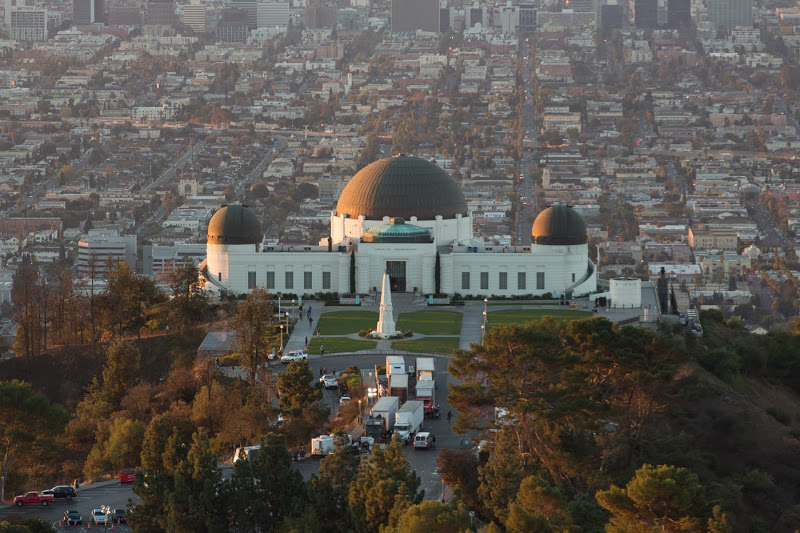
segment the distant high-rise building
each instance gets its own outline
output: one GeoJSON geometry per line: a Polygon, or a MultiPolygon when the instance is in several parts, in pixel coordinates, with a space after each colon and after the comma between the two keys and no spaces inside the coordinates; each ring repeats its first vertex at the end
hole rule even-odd
{"type": "Polygon", "coordinates": [[[47,39],[47,10],[42,8],[20,6],[12,8],[10,15],[10,35],[11,39],[21,41],[43,41],[47,39]]]}
{"type": "Polygon", "coordinates": [[[274,27],[284,28],[288,26],[290,17],[289,12],[289,3],[286,1],[260,1],[257,7],[257,27],[262,28],[276,28],[274,27]]]}
{"type": "Polygon", "coordinates": [[[216,41],[226,43],[243,43],[247,41],[248,31],[246,20],[246,13],[242,10],[234,8],[225,8],[222,12],[221,18],[215,30],[216,41]]]}
{"type": "Polygon", "coordinates": [[[446,7],[440,9],[440,27],[439,31],[443,34],[451,29],[450,24],[450,8],[446,7]]]}
{"type": "Polygon", "coordinates": [[[691,0],[668,0],[667,9],[668,22],[667,23],[669,27],[676,28],[682,26],[689,26],[691,23],[691,0]]]}
{"type": "Polygon", "coordinates": [[[208,10],[206,5],[194,4],[190,4],[183,7],[183,24],[191,28],[194,33],[205,33],[208,28],[208,10]]]}
{"type": "Polygon", "coordinates": [[[622,29],[624,14],[624,6],[616,2],[612,3],[608,3],[600,6],[599,14],[598,27],[604,30],[622,29]]]}
{"type": "Polygon", "coordinates": [[[304,19],[306,28],[311,29],[333,28],[336,26],[337,16],[336,8],[319,6],[308,6],[305,11],[305,15],[304,19]]]}
{"type": "Polygon", "coordinates": [[[34,7],[34,0],[3,0],[4,12],[4,24],[8,26],[11,24],[11,12],[13,8],[25,6],[34,7]]]}
{"type": "Polygon", "coordinates": [[[105,5],[104,0],[73,0],[73,22],[77,25],[86,25],[105,22],[105,5]]]}
{"type": "Polygon", "coordinates": [[[391,0],[391,30],[393,33],[400,32],[415,32],[419,30],[429,32],[440,32],[440,8],[438,0],[391,0]]]}
{"type": "Polygon", "coordinates": [[[123,5],[114,5],[109,7],[108,24],[111,26],[140,26],[142,22],[141,11],[139,7],[123,5]]]}
{"type": "Polygon", "coordinates": [[[714,23],[718,28],[731,29],[737,26],[753,27],[753,0],[708,0],[708,20],[714,23]]]}
{"type": "Polygon", "coordinates": [[[519,20],[518,25],[518,30],[521,35],[532,35],[535,29],[537,22],[537,9],[531,5],[525,5],[519,4],[518,15],[519,20]]]}
{"type": "Polygon", "coordinates": [[[148,25],[167,26],[173,26],[174,22],[175,3],[174,0],[149,0],[146,9],[146,19],[145,23],[148,25]]]}
{"type": "Polygon", "coordinates": [[[635,26],[638,28],[656,28],[658,25],[658,4],[657,0],[635,0],[634,7],[634,16],[635,26]]]}
{"type": "Polygon", "coordinates": [[[232,8],[236,8],[242,10],[245,14],[245,22],[248,28],[251,29],[258,27],[257,18],[257,8],[258,4],[257,0],[229,0],[229,6],[232,8]]]}
{"type": "Polygon", "coordinates": [[[595,13],[596,9],[595,4],[597,0],[566,0],[566,7],[575,11],[576,12],[590,12],[595,13]]]}

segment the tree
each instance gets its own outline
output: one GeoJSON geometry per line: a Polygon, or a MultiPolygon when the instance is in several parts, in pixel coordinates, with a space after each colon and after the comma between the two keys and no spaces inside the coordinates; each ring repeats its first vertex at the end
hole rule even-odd
{"type": "Polygon", "coordinates": [[[130,342],[122,339],[117,339],[109,346],[103,372],[102,392],[105,400],[115,407],[119,405],[129,388],[135,385],[139,377],[141,357],[138,348],[130,342]]]}
{"type": "Polygon", "coordinates": [[[437,456],[437,463],[440,479],[461,499],[472,509],[479,510],[484,510],[483,500],[478,495],[478,487],[479,483],[478,474],[479,460],[471,450],[458,450],[442,449],[437,456]]]}
{"type": "Polygon", "coordinates": [[[306,361],[293,361],[288,366],[286,372],[280,374],[278,378],[278,390],[280,394],[280,401],[281,409],[286,413],[290,413],[296,415],[307,406],[312,403],[322,399],[322,391],[319,384],[311,385],[314,380],[314,374],[306,361]]]}
{"type": "Polygon", "coordinates": [[[665,465],[653,466],[645,463],[635,474],[633,479],[623,488],[613,485],[607,490],[598,491],[596,497],[600,505],[612,513],[612,517],[606,529],[609,533],[670,532],[701,532],[706,530],[709,514],[703,488],[696,474],[686,469],[665,465]]]}
{"type": "Polygon", "coordinates": [[[113,262],[109,260],[105,275],[106,289],[100,298],[100,306],[104,314],[105,322],[108,328],[114,330],[117,336],[121,336],[125,331],[133,330],[140,336],[141,328],[145,323],[146,314],[159,297],[154,281],[144,276],[136,275],[126,261],[113,262]]]}
{"type": "Polygon", "coordinates": [[[52,405],[46,397],[36,393],[28,383],[16,380],[0,381],[0,502],[5,502],[5,483],[13,465],[26,457],[35,457],[41,452],[41,447],[48,443],[51,436],[61,433],[68,419],[68,414],[61,406],[52,405]]]}
{"type": "Polygon", "coordinates": [[[550,532],[578,532],[583,531],[579,527],[572,525],[572,519],[567,511],[563,496],[557,488],[533,476],[529,476],[522,481],[515,499],[509,506],[509,514],[506,523],[507,530],[513,533],[523,533],[535,531],[550,532]]]}
{"type": "Polygon", "coordinates": [[[391,531],[398,533],[446,533],[474,531],[471,525],[469,510],[462,505],[447,504],[428,500],[416,505],[408,507],[398,520],[397,527],[391,531]]]}
{"type": "Polygon", "coordinates": [[[422,501],[424,493],[419,491],[421,482],[414,471],[410,470],[409,463],[403,452],[400,440],[396,436],[384,450],[377,447],[373,451],[372,456],[360,465],[357,477],[350,488],[349,501],[355,531],[362,533],[378,532],[382,527],[394,527],[407,508],[422,501]]]}
{"type": "Polygon", "coordinates": [[[273,319],[271,297],[265,289],[258,287],[247,294],[245,301],[238,304],[237,312],[232,321],[231,326],[235,334],[238,349],[243,357],[242,363],[249,374],[251,383],[255,383],[257,373],[267,360],[267,343],[269,339],[270,325],[273,319]]]}
{"type": "Polygon", "coordinates": [[[37,297],[39,272],[37,266],[31,262],[27,257],[23,257],[13,278],[12,290],[13,316],[16,326],[16,334],[14,344],[14,348],[17,353],[24,356],[29,370],[31,365],[32,358],[39,354],[41,329],[37,297]]]}
{"type": "Polygon", "coordinates": [[[317,515],[325,518],[329,528],[337,532],[346,533],[352,530],[353,526],[350,520],[348,501],[348,495],[351,485],[356,479],[360,462],[359,456],[354,454],[349,446],[339,446],[333,453],[326,455],[321,462],[319,475],[313,476],[309,484],[309,506],[317,515]]]}
{"type": "Polygon", "coordinates": [[[506,520],[510,502],[515,498],[524,474],[522,458],[517,447],[514,434],[510,428],[504,427],[496,435],[494,450],[489,459],[478,471],[479,482],[478,493],[483,504],[491,514],[502,522],[506,520]]]}
{"type": "Polygon", "coordinates": [[[197,267],[192,261],[176,264],[173,260],[166,274],[166,278],[172,291],[173,296],[172,305],[174,309],[184,322],[189,322],[200,319],[207,308],[208,300],[208,294],[202,288],[199,282],[199,272],[197,267]]]}

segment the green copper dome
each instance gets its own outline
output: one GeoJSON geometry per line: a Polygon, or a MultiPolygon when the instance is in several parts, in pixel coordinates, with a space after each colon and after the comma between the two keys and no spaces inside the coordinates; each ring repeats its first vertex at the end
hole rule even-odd
{"type": "Polygon", "coordinates": [[[562,204],[557,204],[543,210],[535,219],[532,229],[532,244],[549,245],[578,245],[587,243],[587,230],[583,217],[569,206],[562,204]]]}
{"type": "Polygon", "coordinates": [[[444,219],[454,218],[457,213],[467,216],[467,203],[459,185],[441,168],[427,160],[410,156],[401,155],[375,161],[355,174],[345,187],[336,206],[337,214],[348,214],[352,219],[362,215],[368,220],[382,220],[385,216],[409,219],[414,216],[421,220],[434,220],[437,215],[441,215],[444,219]]]}
{"type": "Polygon", "coordinates": [[[365,232],[362,238],[363,242],[368,243],[428,243],[432,242],[431,230],[414,225],[405,223],[404,219],[400,218],[392,218],[388,224],[382,224],[371,228],[365,232]]]}
{"type": "Polygon", "coordinates": [[[260,244],[263,239],[261,224],[254,212],[245,206],[238,204],[224,206],[214,214],[209,223],[207,242],[211,244],[226,244],[230,245],[249,244],[260,244]]]}

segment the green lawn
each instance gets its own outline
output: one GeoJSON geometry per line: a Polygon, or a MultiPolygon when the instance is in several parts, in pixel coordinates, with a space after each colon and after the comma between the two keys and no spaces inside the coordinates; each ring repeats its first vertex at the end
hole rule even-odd
{"type": "Polygon", "coordinates": [[[341,311],[324,313],[314,328],[318,327],[322,336],[329,335],[343,335],[357,333],[363,329],[373,330],[377,328],[378,313],[370,311],[354,311],[341,311]]]}
{"type": "Polygon", "coordinates": [[[593,312],[565,309],[547,309],[543,310],[512,310],[490,311],[488,314],[488,327],[490,328],[495,325],[517,323],[521,324],[530,321],[539,319],[548,316],[557,321],[569,321],[588,317],[593,315],[593,312]]]}
{"type": "Polygon", "coordinates": [[[462,314],[458,312],[448,311],[417,311],[419,312],[406,313],[400,314],[397,325],[399,331],[404,331],[410,329],[415,333],[419,333],[429,335],[459,335],[461,332],[462,314]]]}
{"type": "Polygon", "coordinates": [[[309,343],[308,352],[312,355],[318,355],[320,352],[320,346],[324,345],[326,355],[333,353],[350,352],[373,349],[377,346],[375,341],[361,340],[357,340],[344,337],[313,337],[309,343]]]}
{"type": "Polygon", "coordinates": [[[459,337],[429,337],[420,339],[401,341],[396,341],[392,343],[392,349],[400,350],[418,353],[436,353],[449,354],[459,348],[459,337]]]}

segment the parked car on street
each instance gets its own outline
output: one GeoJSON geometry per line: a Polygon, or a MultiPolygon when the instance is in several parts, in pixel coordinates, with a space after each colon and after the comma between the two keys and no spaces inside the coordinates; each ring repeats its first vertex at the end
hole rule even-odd
{"type": "Polygon", "coordinates": [[[293,361],[308,360],[308,355],[305,350],[293,350],[288,352],[281,357],[281,362],[285,364],[293,361]]]}
{"type": "Polygon", "coordinates": [[[90,522],[96,525],[101,524],[107,525],[108,516],[103,509],[93,509],[91,512],[90,522]]]}
{"type": "Polygon", "coordinates": [[[41,492],[45,495],[49,494],[53,495],[55,499],[65,499],[68,501],[77,496],[77,492],[74,487],[68,486],[57,486],[47,490],[41,492]]]}
{"type": "Polygon", "coordinates": [[[338,380],[331,374],[324,374],[320,379],[320,383],[322,383],[325,388],[338,388],[338,380]]]}
{"type": "Polygon", "coordinates": [[[435,448],[436,438],[432,433],[428,432],[420,432],[415,435],[414,441],[414,448],[435,448]]]}
{"type": "Polygon", "coordinates": [[[67,525],[82,525],[82,516],[78,511],[74,510],[68,510],[64,514],[62,521],[67,525]]]}
{"type": "Polygon", "coordinates": [[[46,506],[53,502],[54,498],[53,494],[41,494],[37,492],[29,492],[24,495],[15,496],[13,503],[17,506],[22,506],[28,504],[39,504],[43,506],[46,506]]]}
{"type": "Polygon", "coordinates": [[[126,469],[120,472],[120,483],[131,483],[135,481],[135,469],[126,469]]]}

